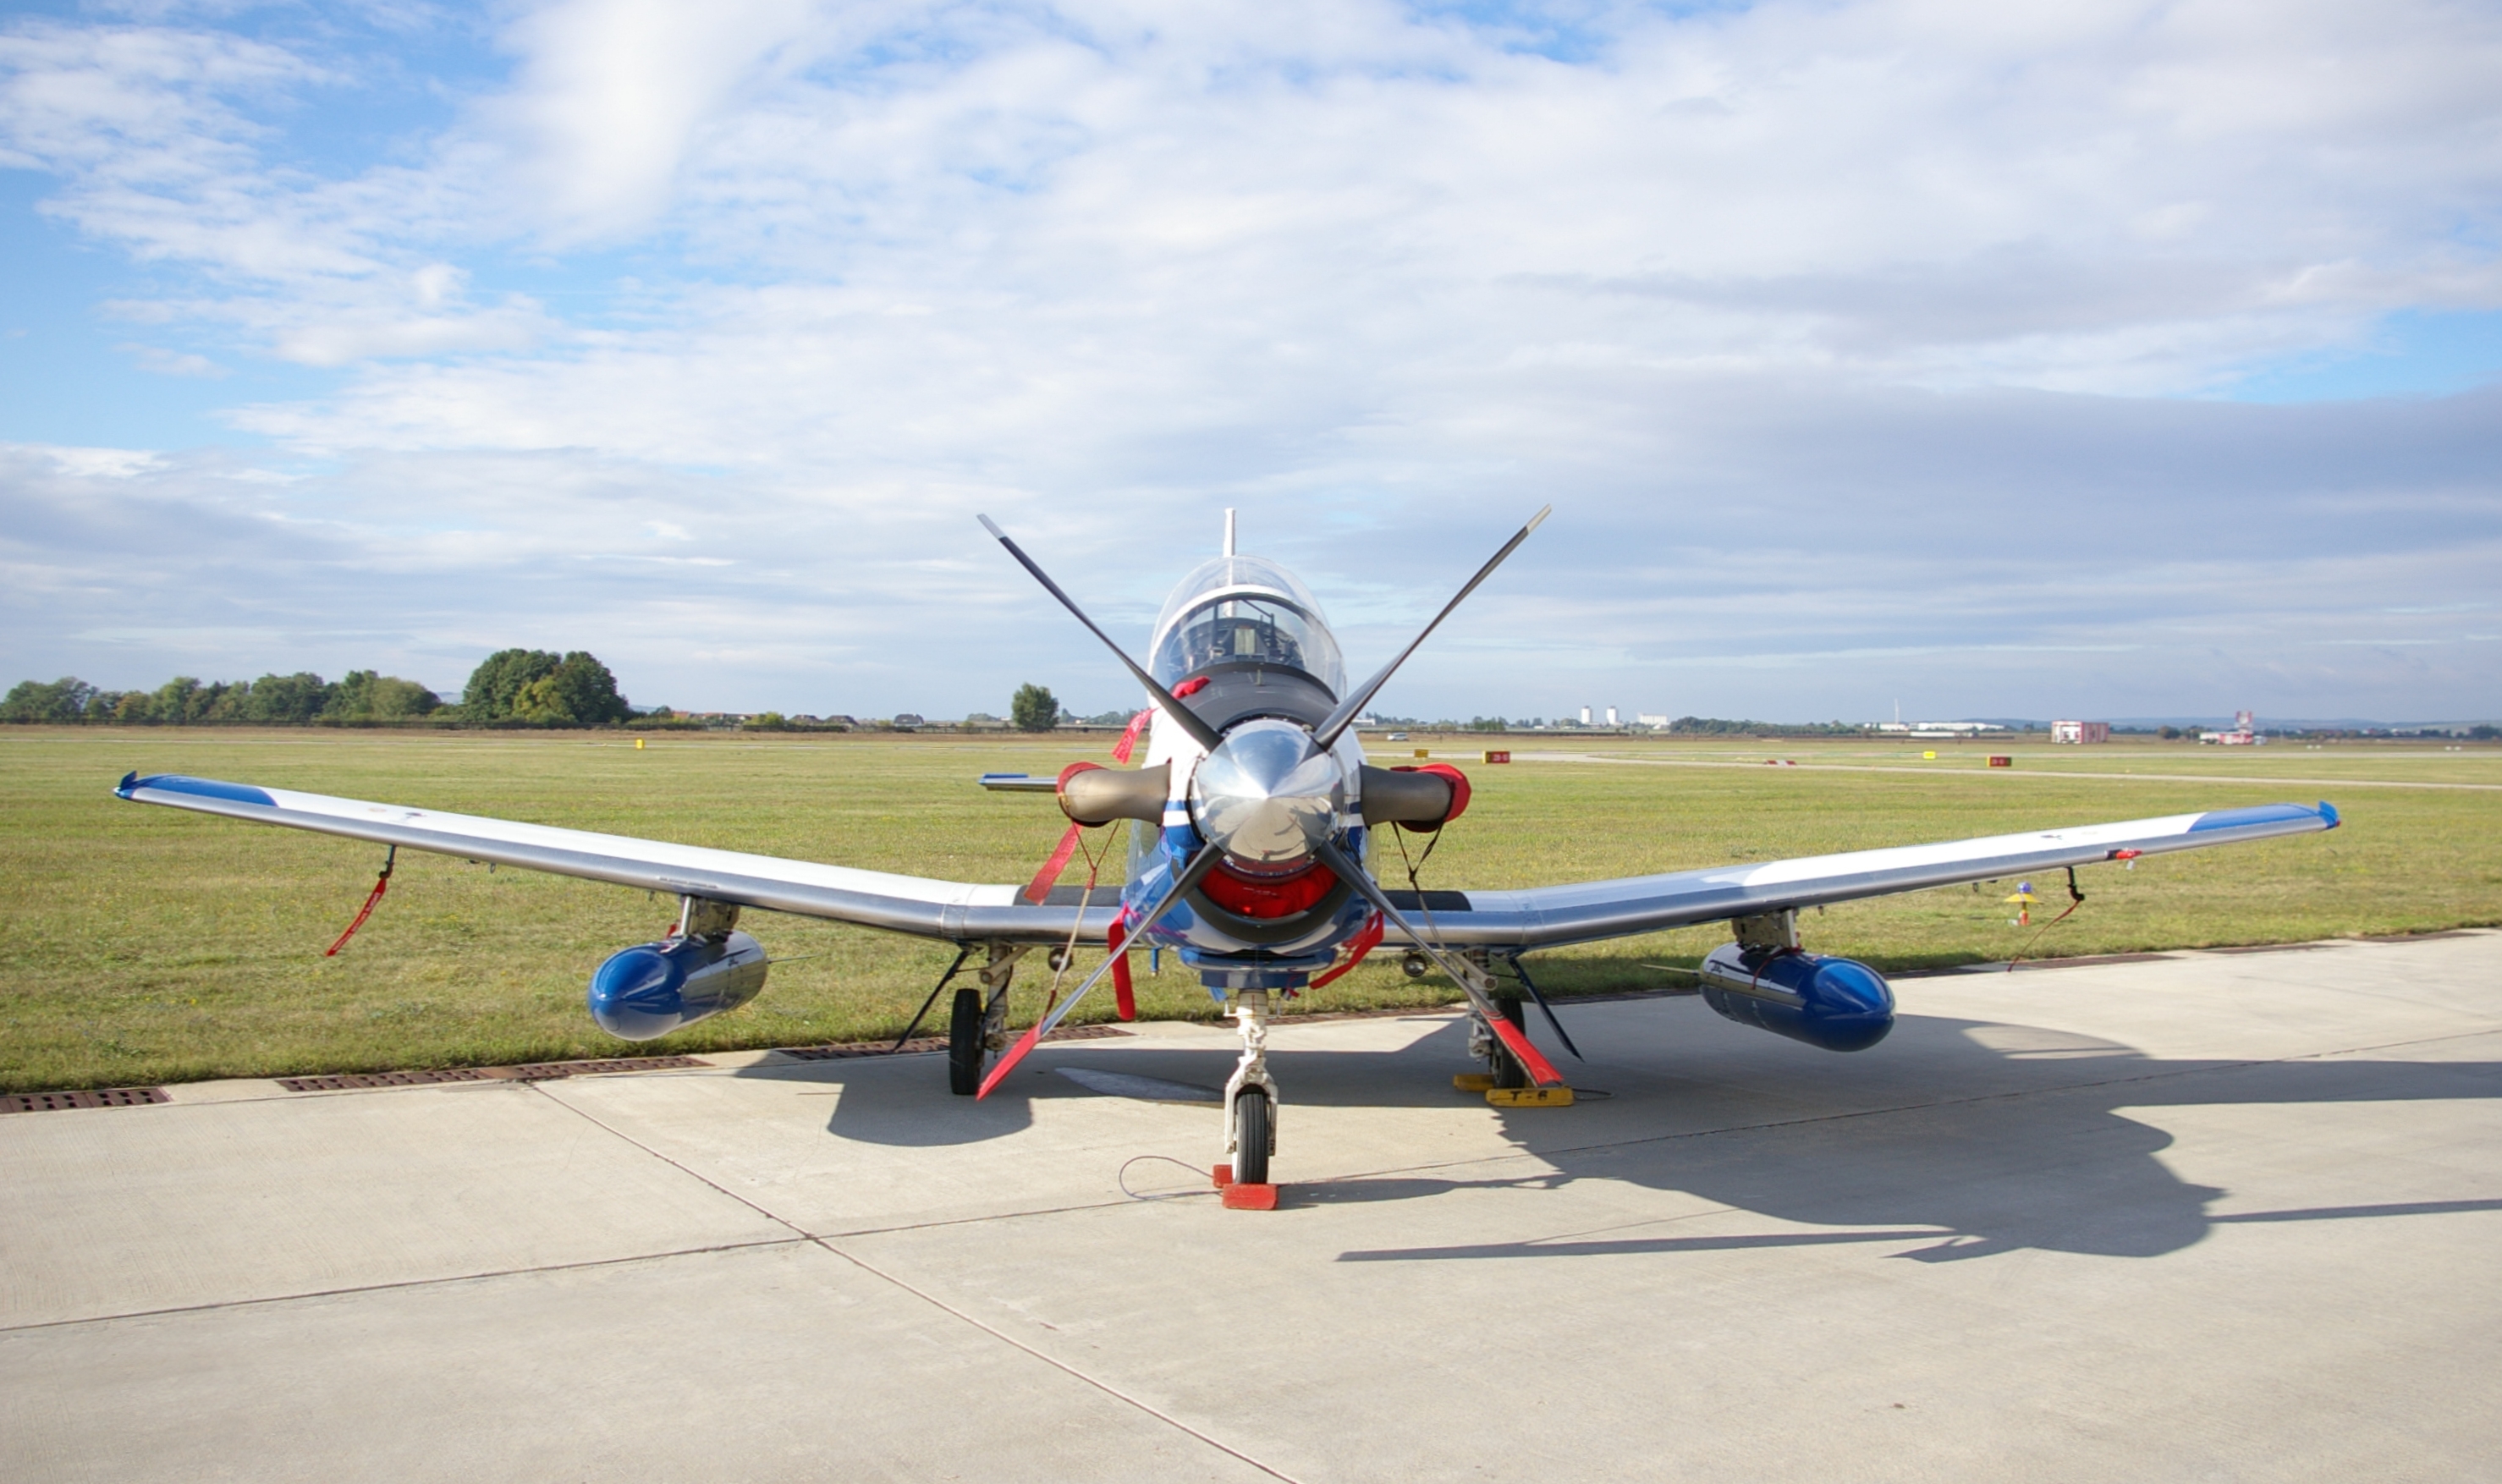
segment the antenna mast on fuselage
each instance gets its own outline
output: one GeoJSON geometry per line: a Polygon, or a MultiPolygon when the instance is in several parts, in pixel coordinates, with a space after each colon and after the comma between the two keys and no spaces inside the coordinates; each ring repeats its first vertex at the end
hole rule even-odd
{"type": "Polygon", "coordinates": [[[1236,555],[1236,514],[1234,508],[1230,507],[1225,510],[1225,530],[1222,556],[1230,558],[1236,555]]]}

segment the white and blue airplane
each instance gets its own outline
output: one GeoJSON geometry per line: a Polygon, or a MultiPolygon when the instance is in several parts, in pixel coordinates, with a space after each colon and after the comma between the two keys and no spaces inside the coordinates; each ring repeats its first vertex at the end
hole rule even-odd
{"type": "Polygon", "coordinates": [[[1150,702],[1143,765],[1114,769],[1075,763],[1055,781],[991,778],[993,787],[1050,789],[1077,830],[1133,821],[1126,885],[1100,905],[1073,889],[960,883],[173,775],[123,778],[121,798],[674,894],[681,919],[669,937],[615,953],[591,977],[589,1011],[609,1033],[646,1041],[748,1002],[764,985],[766,953],[738,924],[743,908],[827,918],[956,943],[961,952],[922,1014],[977,952],[979,985],[956,992],[947,1066],[955,1093],[985,1096],[1106,976],[1129,1017],[1128,953],[1138,947],[1174,952],[1231,1010],[1243,1049],[1225,1090],[1222,1180],[1267,1183],[1280,1092],[1264,1057],[1272,997],[1329,980],[1384,942],[1404,951],[1411,973],[1440,967],[1471,1003],[1471,1049],[1490,1069],[1462,1080],[1509,1104],[1569,1101],[1569,1085],[1526,1034],[1523,996],[1538,1004],[1562,1047],[1578,1055],[1522,961],[1530,952],[1725,919],[1736,940],[1707,956],[1697,973],[1703,997],[1722,1016],[1831,1051],[1865,1050],[1892,1029],[1895,999],[1883,976],[1861,962],[1803,951],[1796,920],[1802,907],[2066,868],[2086,864],[2337,827],[2333,807],[2277,804],[1524,890],[1386,891],[1367,866],[1378,830],[1438,831],[1468,807],[1468,780],[1448,764],[1381,768],[1367,763],[1352,725],[1404,660],[1538,526],[1542,509],[1380,670],[1353,689],[1318,600],[1279,564],[1234,554],[1230,512],[1225,553],[1184,578],[1155,623],[1144,666],[1133,660],[988,517],[982,523],[1137,679],[1150,702]],[[1018,1036],[1008,1029],[1009,988],[1019,957],[1039,947],[1060,956],[1079,944],[1107,947],[1105,961],[1018,1036]]]}

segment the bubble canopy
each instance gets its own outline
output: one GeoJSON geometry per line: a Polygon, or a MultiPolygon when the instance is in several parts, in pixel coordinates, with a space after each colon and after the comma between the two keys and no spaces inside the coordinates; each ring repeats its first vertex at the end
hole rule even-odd
{"type": "Polygon", "coordinates": [[[1250,661],[1291,667],[1311,675],[1335,696],[1345,691],[1343,661],[1316,599],[1297,578],[1276,563],[1258,557],[1231,556],[1214,558],[1190,573],[1167,599],[1155,626],[1149,670],[1160,684],[1170,687],[1193,673],[1220,663],[1250,661]]]}

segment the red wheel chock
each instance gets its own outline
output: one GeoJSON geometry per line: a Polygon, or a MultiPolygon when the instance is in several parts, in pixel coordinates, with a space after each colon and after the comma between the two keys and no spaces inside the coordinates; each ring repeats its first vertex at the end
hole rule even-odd
{"type": "Polygon", "coordinates": [[[1274,1210],[1278,1201],[1278,1187],[1272,1184],[1236,1183],[1231,1164],[1221,1164],[1214,1166],[1212,1172],[1213,1184],[1222,1194],[1222,1203],[1227,1209],[1274,1210]]]}

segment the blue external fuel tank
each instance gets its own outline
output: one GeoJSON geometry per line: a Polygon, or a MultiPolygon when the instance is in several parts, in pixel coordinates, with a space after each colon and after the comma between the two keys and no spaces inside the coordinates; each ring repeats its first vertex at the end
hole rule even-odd
{"type": "Polygon", "coordinates": [[[768,963],[763,948],[747,932],[732,930],[720,937],[679,938],[633,946],[609,957],[591,977],[587,1007],[600,1028],[612,1035],[636,1042],[653,1039],[748,1002],[763,989],[768,963]]]}
{"type": "Polygon", "coordinates": [[[1885,979],[1870,966],[1846,959],[1817,956],[1795,950],[1746,950],[1732,942],[1711,952],[1698,970],[1704,999],[1720,1016],[1831,1051],[1862,1051],[1884,1038],[1894,1022],[1894,1000],[1885,979]]]}

